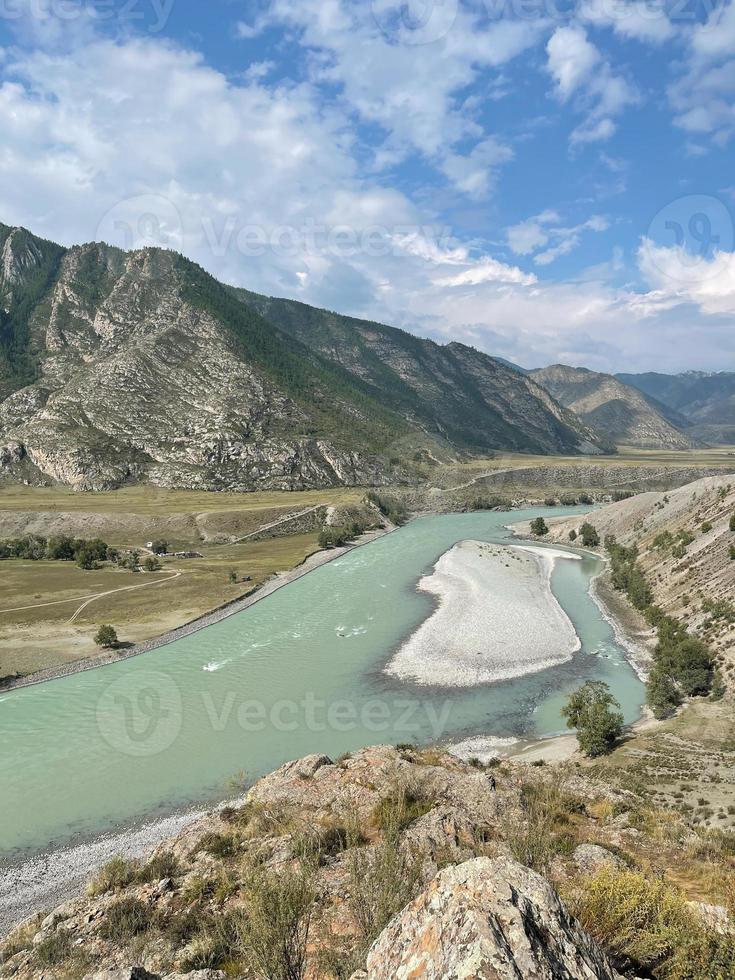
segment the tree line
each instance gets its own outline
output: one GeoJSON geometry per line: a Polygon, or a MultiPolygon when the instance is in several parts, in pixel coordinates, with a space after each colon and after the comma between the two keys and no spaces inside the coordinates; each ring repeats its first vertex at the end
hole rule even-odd
{"type": "Polygon", "coordinates": [[[605,547],[610,557],[613,586],[627,595],[633,606],[643,613],[648,622],[657,629],[657,641],[647,687],[647,700],[656,718],[666,718],[689,696],[713,694],[719,697],[722,693],[722,682],[715,667],[711,650],[704,641],[690,634],[685,625],[667,614],[653,603],[653,596],[644,576],[637,564],[638,550],[635,544],[629,547],[621,546],[612,534],[605,537],[605,547]]]}
{"type": "Polygon", "coordinates": [[[117,561],[120,556],[119,551],[111,547],[100,538],[88,539],[60,535],[47,538],[39,535],[28,534],[18,538],[6,539],[0,543],[0,560],[15,558],[36,561],[44,560],[57,561],[75,561],[79,567],[86,569],[95,568],[100,561],[117,561]]]}
{"type": "MultiPolygon", "coordinates": [[[[104,562],[111,562],[136,573],[140,567],[140,553],[135,550],[123,553],[99,538],[90,539],[59,535],[48,537],[32,534],[28,534],[20,537],[0,541],[0,560],[19,559],[34,561],[61,561],[76,562],[77,566],[85,570],[95,570],[104,562]]],[[[157,557],[149,554],[143,562],[143,568],[149,572],[159,571],[162,566],[157,557]]]]}

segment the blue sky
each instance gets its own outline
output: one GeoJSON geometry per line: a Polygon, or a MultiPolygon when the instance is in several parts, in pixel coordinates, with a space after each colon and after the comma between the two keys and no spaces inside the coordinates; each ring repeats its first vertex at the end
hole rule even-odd
{"type": "Polygon", "coordinates": [[[603,370],[734,370],[735,272],[733,217],[735,210],[735,7],[733,1],[543,0],[271,0],[265,4],[221,0],[0,0],[0,219],[68,244],[99,239],[128,247],[161,244],[179,249],[228,282],[391,323],[443,342],[458,340],[533,367],[559,360],[603,370]]]}

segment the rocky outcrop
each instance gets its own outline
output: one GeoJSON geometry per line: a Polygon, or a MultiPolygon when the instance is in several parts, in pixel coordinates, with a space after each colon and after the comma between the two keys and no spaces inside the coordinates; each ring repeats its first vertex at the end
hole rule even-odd
{"type": "MultiPolygon", "coordinates": [[[[577,769],[538,769],[510,761],[486,767],[464,762],[434,747],[368,747],[335,761],[319,753],[291,762],[258,781],[242,799],[189,822],[176,834],[136,860],[118,857],[97,871],[85,896],[76,895],[49,912],[30,917],[0,942],[1,980],[184,980],[223,980],[222,969],[230,976],[302,976],[283,967],[281,935],[265,929],[272,969],[253,968],[249,929],[263,929],[263,918],[248,919],[248,909],[265,895],[267,909],[284,899],[278,913],[309,918],[306,980],[331,980],[354,973],[357,980],[618,980],[609,960],[566,908],[549,880],[514,859],[519,853],[534,855],[522,842],[541,833],[554,859],[548,866],[548,876],[573,898],[597,870],[618,866],[617,852],[653,866],[662,841],[626,824],[625,811],[638,806],[639,799],[577,769]],[[561,824],[533,822],[543,799],[561,824]],[[602,800],[615,804],[620,818],[603,817],[602,800]],[[579,845],[569,853],[570,833],[579,845]]],[[[713,907],[696,910],[716,936],[726,925],[713,907]]]]}
{"type": "Polygon", "coordinates": [[[568,544],[571,530],[579,532],[583,520],[592,520],[602,541],[611,534],[624,546],[637,545],[638,566],[645,575],[656,605],[687,624],[690,633],[708,641],[721,665],[726,685],[734,687],[735,616],[732,612],[732,600],[735,593],[735,564],[731,551],[734,539],[729,523],[735,510],[735,477],[729,474],[700,479],[664,493],[640,493],[628,499],[610,504],[584,517],[569,518],[551,525],[549,539],[568,544]]]}
{"type": "Polygon", "coordinates": [[[450,977],[465,980],[614,980],[620,977],[597,946],[569,914],[552,888],[541,876],[508,858],[480,858],[443,870],[424,891],[391,922],[372,947],[367,960],[366,980],[445,980],[450,977]]]}

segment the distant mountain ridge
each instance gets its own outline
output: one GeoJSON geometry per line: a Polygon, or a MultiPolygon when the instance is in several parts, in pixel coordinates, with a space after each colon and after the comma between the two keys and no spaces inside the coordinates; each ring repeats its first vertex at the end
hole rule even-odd
{"type": "Polygon", "coordinates": [[[691,371],[675,375],[669,375],[653,372],[638,374],[617,374],[618,378],[625,383],[658,400],[685,420],[687,432],[692,436],[712,444],[735,445],[735,372],[707,372],[691,371]]]}
{"type": "Polygon", "coordinates": [[[603,437],[616,445],[624,444],[639,448],[654,449],[683,450],[694,448],[695,440],[681,430],[680,425],[686,425],[686,419],[634,387],[627,385],[618,377],[581,368],[558,364],[530,372],[531,377],[546,388],[553,396],[603,437]]]}
{"type": "Polygon", "coordinates": [[[412,477],[406,461],[423,452],[480,453],[504,450],[567,454],[602,451],[602,440],[533,381],[484,354],[458,343],[442,346],[396,329],[221,285],[194,262],[160,248],[129,252],[95,243],[65,249],[21,229],[0,225],[0,477],[65,483],[81,489],[100,489],[145,480],[161,486],[215,489],[298,488],[330,485],[385,483],[412,477]]]}

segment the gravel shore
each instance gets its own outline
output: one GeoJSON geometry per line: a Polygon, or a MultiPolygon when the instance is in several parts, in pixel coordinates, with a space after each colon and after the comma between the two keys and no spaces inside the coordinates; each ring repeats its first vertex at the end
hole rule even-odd
{"type": "Polygon", "coordinates": [[[162,841],[177,834],[186,824],[205,815],[206,811],[194,809],[154,821],[142,823],[131,828],[66,847],[48,850],[32,857],[0,868],[0,936],[6,935],[14,926],[42,910],[48,910],[82,893],[91,874],[114,856],[139,857],[162,841]]]}
{"type": "Polygon", "coordinates": [[[580,640],[572,623],[551,592],[550,579],[554,563],[562,559],[578,560],[576,556],[565,552],[528,546],[504,546],[475,541],[463,541],[454,546],[437,561],[433,573],[420,581],[418,588],[437,597],[439,606],[399,650],[386,668],[386,672],[402,679],[433,686],[463,687],[509,679],[540,671],[569,660],[580,647],[580,640]]]}

